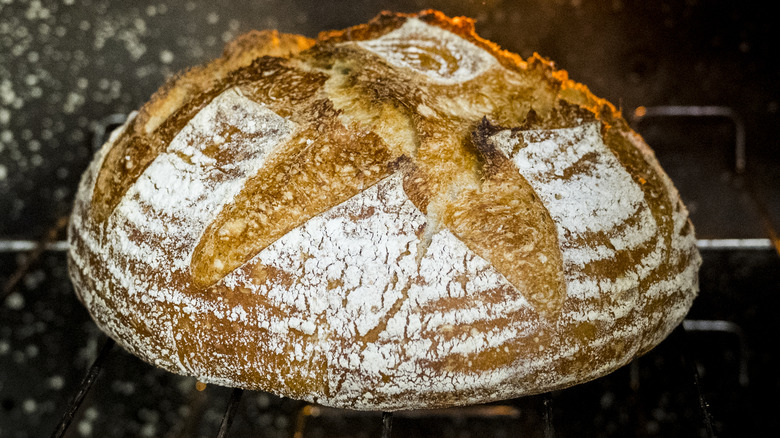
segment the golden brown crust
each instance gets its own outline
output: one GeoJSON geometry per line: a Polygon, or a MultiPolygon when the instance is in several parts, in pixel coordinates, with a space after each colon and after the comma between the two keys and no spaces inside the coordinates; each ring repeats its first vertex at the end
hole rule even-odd
{"type": "Polygon", "coordinates": [[[262,56],[287,57],[296,54],[314,44],[313,40],[298,35],[282,34],[277,31],[253,31],[240,37],[228,44],[222,57],[202,67],[196,67],[167,81],[139,111],[121,142],[109,152],[104,169],[100,174],[95,188],[96,206],[94,213],[98,221],[105,220],[129,187],[171,140],[172,136],[217,93],[223,91],[228,84],[223,81],[228,74],[247,66],[262,56]]]}
{"type": "Polygon", "coordinates": [[[273,158],[260,173],[249,179],[230,205],[226,205],[205,233],[193,255],[192,270],[194,281],[203,286],[213,284],[246,262],[264,248],[309,219],[354,196],[389,174],[396,157],[376,134],[343,125],[336,118],[337,114],[328,101],[316,101],[311,110],[315,115],[316,126],[301,129],[297,135],[289,140],[287,150],[273,158]]]}
{"type": "Polygon", "coordinates": [[[256,59],[265,56],[287,58],[309,48],[314,44],[314,40],[299,35],[285,34],[272,29],[262,31],[250,31],[227,44],[221,57],[202,67],[195,67],[171,79],[153,95],[148,103],[141,108],[137,117],[138,123],[146,134],[150,134],[169,116],[194,96],[206,91],[217,81],[224,79],[228,73],[249,65],[256,59]]]}
{"type": "Polygon", "coordinates": [[[696,293],[699,259],[691,226],[677,192],[647,146],[632,132],[618,110],[536,54],[526,61],[475,35],[473,20],[429,10],[414,14],[383,13],[367,24],[321,34],[317,41],[275,32],[251,32],[230,44],[221,58],[169,81],[99,153],[82,179],[69,228],[69,267],[76,291],[100,327],[131,352],[156,365],[209,382],[262,390],[333,406],[389,410],[477,403],[562,388],[603,375],[656,345],[682,319],[696,293]]]}

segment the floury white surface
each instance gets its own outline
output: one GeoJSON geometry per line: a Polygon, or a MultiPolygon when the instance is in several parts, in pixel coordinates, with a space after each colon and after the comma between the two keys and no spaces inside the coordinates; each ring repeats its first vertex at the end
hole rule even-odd
{"type": "MultiPolygon", "coordinates": [[[[78,294],[101,326],[131,352],[159,366],[217,384],[255,388],[271,381],[276,392],[328,405],[361,409],[404,409],[479,403],[559,388],[603,375],[659,342],[681,320],[695,295],[699,261],[686,213],[677,194],[650,154],[645,154],[646,165],[659,172],[670,210],[671,235],[662,236],[642,188],[602,139],[598,121],[563,129],[499,131],[488,140],[531,186],[554,221],[563,262],[565,297],[560,313],[544,315],[526,299],[534,292],[517,287],[486,259],[415,206],[405,188],[404,171],[399,170],[291,230],[209,288],[197,289],[190,273],[193,251],[214,219],[275,154],[281,153],[302,127],[247,97],[236,86],[218,94],[182,127],[170,143],[134,181],[104,224],[89,215],[95,184],[105,157],[123,131],[118,132],[97,156],[83,178],[69,228],[71,273],[78,294]],[[623,272],[604,272],[604,262],[637,256],[623,272]],[[258,305],[231,304],[220,291],[250,296],[258,305]],[[236,160],[220,163],[208,146],[226,152],[236,160]],[[216,323],[233,331],[227,334],[213,328],[216,323]]],[[[416,74],[420,83],[458,86],[504,70],[493,55],[457,34],[412,17],[396,30],[355,45],[383,58],[395,69],[416,74]],[[440,43],[445,56],[422,62],[423,57],[436,55],[434,42],[440,43]]],[[[436,100],[427,103],[426,117],[454,108],[452,98],[434,110],[436,100]]]]}
{"type": "Polygon", "coordinates": [[[327,379],[341,388],[332,399],[322,398],[321,403],[340,405],[357,400],[356,408],[370,408],[375,393],[364,388],[366,380],[381,382],[384,375],[394,375],[393,381],[378,387],[375,392],[400,396],[416,386],[422,391],[444,391],[470,387],[479,388],[508,378],[512,373],[503,370],[487,375],[479,373],[458,373],[448,378],[430,374],[421,361],[454,355],[471,355],[489,348],[504,348],[506,342],[529,330],[528,324],[518,324],[485,332],[473,332],[456,338],[448,335],[456,325],[484,322],[492,314],[507,314],[531,307],[520,293],[508,293],[502,303],[486,303],[486,292],[497,289],[513,289],[510,283],[486,261],[472,252],[447,229],[435,234],[423,257],[416,251],[422,240],[414,232],[426,223],[425,217],[408,199],[402,188],[400,174],[396,174],[288,234],[263,251],[245,267],[224,279],[226,286],[251,288],[252,292],[268,297],[272,307],[293,309],[287,321],[270,321],[261,313],[240,313],[240,318],[256,324],[267,325],[270,332],[279,336],[277,348],[284,348],[289,330],[294,329],[309,334],[325,330],[317,336],[328,341],[312,351],[295,350],[296,361],[319,353],[332,370],[327,379]],[[250,272],[257,263],[275,267],[297,279],[291,287],[278,284],[253,285],[250,272]],[[463,300],[466,305],[444,311],[420,312],[422,308],[445,307],[446,301],[463,300]],[[372,344],[344,343],[345,339],[365,337],[373,333],[376,339],[372,344]],[[369,217],[355,221],[349,218],[373,210],[369,217]],[[456,279],[461,276],[470,278],[465,285],[456,279]],[[311,257],[303,260],[299,254],[307,254],[311,257]],[[340,286],[328,288],[334,281],[340,286]]]}
{"type": "Polygon", "coordinates": [[[356,43],[365,49],[378,54],[397,67],[412,69],[425,75],[434,81],[445,84],[458,84],[472,79],[497,64],[496,59],[491,55],[473,44],[446,30],[426,24],[418,19],[413,18],[408,20],[399,28],[373,40],[363,41],[356,43]]]}

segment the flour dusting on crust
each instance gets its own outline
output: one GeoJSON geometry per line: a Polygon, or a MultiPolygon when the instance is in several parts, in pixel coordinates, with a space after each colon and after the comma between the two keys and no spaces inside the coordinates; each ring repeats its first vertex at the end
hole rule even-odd
{"type": "Polygon", "coordinates": [[[693,231],[677,192],[641,138],[614,125],[575,119],[564,129],[504,129],[486,139],[510,160],[472,151],[472,131],[482,117],[498,117],[500,126],[523,126],[529,108],[546,108],[558,101],[561,83],[544,68],[529,68],[488,45],[477,47],[464,27],[438,13],[426,12],[418,18],[402,15],[384,18],[386,27],[354,28],[355,35],[383,35],[373,39],[350,41],[349,32],[334,37],[343,42],[288,57],[289,76],[238,65],[225,77],[232,88],[214,90],[210,102],[193,98],[146,137],[131,131],[130,121],[98,152],[82,178],[69,225],[69,270],[76,292],[100,327],[130,352],[158,366],[216,384],[264,390],[325,405],[357,409],[386,410],[439,407],[487,402],[560,388],[599,377],[659,343],[684,316],[697,292],[698,257],[693,231]],[[519,289],[507,280],[509,265],[496,268],[446,226],[437,205],[445,197],[474,203],[457,184],[467,184],[470,195],[491,197],[522,184],[524,188],[485,206],[517,215],[514,203],[528,203],[555,222],[541,229],[536,216],[521,225],[501,225],[463,209],[464,224],[500,236],[548,236],[567,294],[557,314],[540,313],[527,299],[539,291],[519,289]],[[208,286],[195,282],[192,253],[223,209],[241,220],[245,211],[226,210],[250,184],[246,182],[270,169],[267,179],[281,190],[261,203],[252,196],[246,205],[262,205],[282,231],[242,260],[248,261],[208,286]],[[118,144],[159,147],[110,213],[97,219],[92,191],[106,157],[118,144]],[[351,148],[354,138],[402,141],[399,154],[366,169],[350,165],[384,149],[351,148]],[[360,190],[324,203],[320,183],[309,184],[318,171],[323,181],[359,180],[369,174],[382,175],[359,185],[360,190]],[[309,84],[303,72],[319,69],[330,85],[309,84]],[[501,172],[490,179],[483,161],[500,158],[501,172]],[[292,140],[302,135],[334,137],[330,143],[292,140]],[[307,205],[318,205],[311,218],[295,221],[307,205]],[[348,161],[330,171],[331,158],[348,161]],[[329,148],[327,154],[307,153],[316,147],[329,148]],[[336,127],[328,116],[350,121],[336,127]],[[301,205],[275,201],[289,196],[301,205]],[[331,62],[350,55],[353,62],[331,62]],[[363,79],[371,86],[349,86],[363,79]],[[292,97],[303,86],[305,98],[292,97]]]}
{"type": "MultiPolygon", "coordinates": [[[[171,142],[166,152],[157,157],[129,190],[115,210],[114,217],[127,219],[131,226],[163,236],[177,236],[187,256],[178,260],[176,267],[182,269],[189,265],[194,246],[207,226],[243,186],[246,179],[256,174],[272,149],[284,141],[294,129],[294,124],[279,116],[264,106],[242,96],[237,88],[231,88],[216,97],[187,124],[171,142]],[[220,160],[219,156],[227,155],[236,157],[229,161],[220,160]]],[[[147,259],[149,254],[142,251],[133,255],[147,259]]]]}
{"type": "MultiPolygon", "coordinates": [[[[230,89],[217,96],[186,125],[172,141],[166,151],[158,156],[131,187],[104,225],[90,223],[90,214],[84,210],[91,199],[91,190],[81,190],[75,206],[71,227],[102,228],[100,232],[70,233],[72,246],[86,246],[99,261],[95,266],[73,251],[71,259],[85,274],[83,282],[94,282],[95,288],[107,292],[118,286],[137,299],[136,303],[125,303],[104,314],[132,315],[153,302],[187,306],[188,297],[181,291],[187,287],[186,278],[192,252],[202,233],[224,205],[240,190],[247,178],[255,174],[273,148],[283,144],[294,128],[294,124],[277,115],[263,106],[244,97],[235,89],[230,89]],[[222,162],[218,157],[234,151],[240,160],[222,162]]],[[[187,368],[176,360],[174,333],[175,322],[162,310],[167,308],[161,304],[161,309],[148,308],[149,318],[138,322],[149,324],[148,331],[159,336],[157,341],[141,337],[117,320],[105,322],[125,340],[125,346],[144,358],[155,353],[155,349],[170,351],[171,365],[185,372],[187,368]],[[148,344],[159,344],[150,351],[148,344]]],[[[81,184],[93,186],[102,157],[113,144],[109,141],[93,162],[81,184]]],[[[98,300],[93,305],[103,307],[102,297],[82,294],[85,300],[98,300]]]]}
{"type": "Polygon", "coordinates": [[[450,84],[463,82],[473,79],[498,63],[491,54],[453,33],[436,26],[427,24],[416,18],[410,18],[401,27],[376,39],[357,42],[359,46],[381,56],[394,66],[412,69],[439,83],[450,84]]]}
{"type": "MultiPolygon", "coordinates": [[[[222,283],[231,288],[244,288],[267,299],[269,308],[282,309],[295,329],[327,340],[320,353],[328,364],[328,380],[332,389],[332,399],[320,398],[330,404],[354,403],[356,408],[370,408],[373,396],[396,396],[415,384],[431,392],[452,390],[463,384],[484,385],[484,378],[474,374],[461,376],[459,384],[426,372],[425,361],[444,360],[451,355],[471,355],[490,348],[500,348],[530,328],[530,321],[488,332],[468,332],[466,336],[455,338],[446,335],[448,327],[483,323],[493,314],[515,314],[521,311],[532,312],[530,305],[489,263],[472,252],[447,229],[436,233],[424,257],[417,262],[417,250],[426,219],[407,197],[402,186],[402,174],[396,173],[340,205],[308,221],[262,251],[244,266],[225,277],[222,283]],[[275,270],[280,280],[254,284],[251,274],[259,268],[275,270]],[[499,289],[509,291],[502,303],[486,303],[485,292],[499,289]],[[432,309],[450,299],[461,299],[464,305],[441,311],[421,311],[426,307],[432,309]],[[371,382],[372,394],[365,393],[366,382],[371,382]],[[389,383],[381,376],[396,375],[389,383]],[[460,276],[469,280],[462,284],[460,276]]],[[[276,342],[287,344],[284,331],[276,342]]],[[[262,315],[257,315],[257,324],[264,324],[262,315]]]]}
{"type": "MultiPolygon", "coordinates": [[[[697,262],[686,265],[684,269],[650,286],[646,283],[665,264],[674,264],[696,252],[692,233],[683,238],[675,239],[675,247],[669,250],[659,236],[657,225],[641,189],[602,140],[599,123],[590,123],[571,128],[520,131],[502,130],[489,139],[498,149],[509,156],[540,197],[556,223],[563,258],[569,303],[597,299],[605,302],[600,311],[586,311],[579,307],[569,307],[563,317],[573,321],[597,322],[605,326],[605,336],[595,341],[593,346],[637,336],[645,326],[662,321],[679,321],[690,304],[691,296],[675,308],[640,316],[638,311],[651,301],[677,294],[696,282],[697,262]],[[614,260],[629,252],[643,254],[622,271],[614,260]],[[619,319],[632,317],[636,320],[620,332],[610,329],[619,319]],[[513,153],[521,139],[524,145],[513,153]]],[[[687,226],[687,214],[675,191],[670,193],[673,204],[679,206],[673,214],[675,236],[682,234],[687,226]]],[[[643,346],[635,342],[632,348],[638,350],[643,346]]]]}

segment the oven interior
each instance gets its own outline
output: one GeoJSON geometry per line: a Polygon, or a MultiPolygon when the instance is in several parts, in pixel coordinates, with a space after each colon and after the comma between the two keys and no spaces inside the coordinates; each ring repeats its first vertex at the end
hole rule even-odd
{"type": "Polygon", "coordinates": [[[761,7],[734,2],[664,1],[650,5],[636,1],[384,1],[186,1],[114,3],[105,0],[48,2],[13,0],[0,3],[0,349],[0,437],[37,437],[54,433],[97,358],[101,369],[62,436],[190,437],[194,436],[345,437],[405,436],[496,437],[638,436],[643,437],[760,436],[778,428],[776,395],[780,386],[773,353],[778,329],[773,313],[780,304],[780,262],[776,230],[780,220],[780,158],[776,139],[780,130],[780,70],[769,17],[761,7]],[[65,220],[76,184],[97,144],[175,72],[218,56],[224,42],[249,29],[273,28],[314,37],[318,31],[363,23],[383,9],[412,12],[429,7],[475,18],[478,33],[527,58],[535,51],[551,59],[598,95],[614,102],[653,148],[689,207],[704,261],[700,276],[701,292],[684,324],[656,349],[606,377],[565,390],[480,406],[432,411],[399,412],[391,416],[324,408],[261,393],[211,386],[197,391],[194,379],[163,372],[110,345],[75,298],[68,279],[63,245],[65,220]]]}

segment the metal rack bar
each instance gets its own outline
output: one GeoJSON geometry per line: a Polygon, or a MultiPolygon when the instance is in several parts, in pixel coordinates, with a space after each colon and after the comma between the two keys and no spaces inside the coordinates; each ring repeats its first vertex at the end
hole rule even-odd
{"type": "Polygon", "coordinates": [[[746,134],[744,120],[735,110],[729,107],[717,106],[678,106],[671,105],[665,106],[637,107],[633,113],[631,120],[635,129],[644,120],[650,118],[673,117],[692,117],[707,118],[716,117],[728,119],[732,122],[735,128],[734,149],[735,173],[740,176],[744,176],[745,189],[758,211],[763,226],[769,237],[766,241],[754,242],[764,248],[767,244],[780,255],[780,236],[762,199],[758,196],[749,176],[746,172],[746,134]]]}
{"type": "Polygon", "coordinates": [[[629,385],[632,391],[637,392],[639,389],[641,380],[640,377],[640,367],[639,362],[640,358],[636,357],[631,361],[629,371],[629,385]]]}
{"type": "Polygon", "coordinates": [[[108,338],[103,344],[97,357],[91,366],[81,383],[75,395],[68,406],[51,438],[60,438],[64,436],[74,417],[81,405],[84,399],[101,371],[106,360],[115,343],[114,339],[108,338]]]}
{"type": "MultiPolygon", "coordinates": [[[[66,251],[68,247],[67,241],[56,240],[63,229],[67,226],[69,217],[66,215],[59,218],[40,240],[8,239],[0,238],[0,253],[7,252],[29,252],[24,263],[19,266],[0,291],[0,304],[12,292],[18,283],[38,260],[45,251],[66,251]]],[[[91,144],[92,152],[96,152],[109,137],[109,128],[123,124],[129,115],[119,113],[113,113],[92,124],[93,135],[91,144]]]]}
{"type": "MultiPolygon", "coordinates": [[[[26,242],[28,254],[24,261],[8,279],[0,291],[0,303],[14,290],[16,286],[31,268],[40,258],[48,247],[53,243],[58,243],[62,241],[55,241],[68,222],[68,217],[60,217],[55,223],[45,234],[41,239],[37,240],[21,241],[26,242]]],[[[16,252],[21,250],[13,249],[15,240],[0,239],[0,252],[16,252]],[[7,250],[3,247],[9,246],[7,250]]],[[[67,248],[67,242],[65,242],[63,250],[67,248]]]]}
{"type": "Polygon", "coordinates": [[[771,239],[763,238],[752,238],[750,239],[698,239],[696,244],[699,250],[763,250],[772,249],[774,246],[771,239]]]}
{"type": "Polygon", "coordinates": [[[51,242],[47,242],[43,244],[39,241],[23,239],[0,239],[0,253],[35,251],[40,245],[44,251],[65,252],[68,248],[68,242],[63,240],[51,242]]]}
{"type": "Polygon", "coordinates": [[[689,356],[689,350],[687,347],[687,338],[685,325],[681,324],[673,333],[678,338],[681,348],[681,358],[684,366],[692,376],[693,384],[699,404],[702,415],[707,437],[712,438],[716,437],[714,430],[713,422],[711,414],[709,410],[709,406],[704,397],[701,387],[700,378],[696,364],[689,356]]]}
{"type": "Polygon", "coordinates": [[[660,117],[719,117],[728,119],[734,124],[735,130],[735,148],[734,152],[735,164],[735,172],[740,175],[745,171],[746,163],[746,143],[745,124],[741,117],[736,111],[729,107],[719,106],[683,106],[667,105],[665,106],[657,106],[645,107],[641,106],[635,109],[632,119],[632,123],[636,126],[642,121],[649,118],[660,117]]]}
{"type": "Polygon", "coordinates": [[[555,431],[553,423],[553,401],[551,392],[548,392],[543,395],[542,401],[543,407],[544,433],[544,438],[555,438],[555,431]]]}
{"type": "Polygon", "coordinates": [[[382,429],[381,438],[390,438],[392,432],[393,412],[382,412],[382,429]]]}
{"type": "Polygon", "coordinates": [[[741,327],[734,322],[721,320],[685,320],[682,325],[686,332],[717,332],[731,334],[737,337],[739,345],[739,382],[742,387],[747,387],[749,384],[749,376],[747,356],[747,345],[744,334],[741,327]]]}
{"type": "Polygon", "coordinates": [[[244,390],[239,388],[234,388],[231,393],[230,398],[217,435],[217,438],[225,438],[233,422],[242,398],[244,390]]]}

